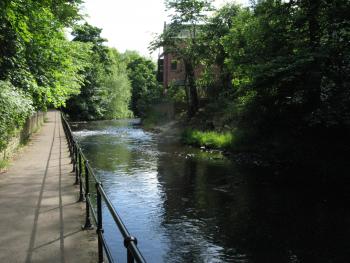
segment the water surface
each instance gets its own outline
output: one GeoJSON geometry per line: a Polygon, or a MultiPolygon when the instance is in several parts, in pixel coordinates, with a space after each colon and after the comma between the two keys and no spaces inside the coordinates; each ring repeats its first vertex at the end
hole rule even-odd
{"type": "MultiPolygon", "coordinates": [[[[92,122],[75,126],[75,135],[81,143],[83,150],[131,234],[138,238],[139,247],[148,262],[160,263],[165,262],[238,262],[285,263],[300,262],[350,262],[350,239],[349,192],[346,186],[330,187],[291,185],[275,185],[262,178],[270,172],[259,168],[249,168],[240,166],[217,153],[207,153],[198,149],[182,146],[169,137],[165,137],[142,130],[135,120],[92,122]]],[[[106,238],[117,262],[125,262],[125,250],[122,244],[122,240],[105,208],[104,218],[106,238]]]]}

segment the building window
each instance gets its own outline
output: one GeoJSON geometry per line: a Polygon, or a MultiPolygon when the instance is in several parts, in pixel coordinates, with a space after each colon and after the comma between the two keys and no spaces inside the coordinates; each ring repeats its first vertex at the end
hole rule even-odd
{"type": "Polygon", "coordinates": [[[164,66],[164,59],[158,59],[158,65],[157,78],[158,82],[163,82],[164,66]]]}
{"type": "Polygon", "coordinates": [[[171,70],[173,71],[177,70],[178,62],[177,60],[172,60],[171,63],[171,70]]]}

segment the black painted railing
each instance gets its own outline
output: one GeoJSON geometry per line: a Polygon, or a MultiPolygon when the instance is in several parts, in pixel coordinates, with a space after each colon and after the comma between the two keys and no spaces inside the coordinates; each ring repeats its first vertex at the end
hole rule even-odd
{"type": "Polygon", "coordinates": [[[104,236],[102,212],[102,202],[104,202],[124,239],[124,244],[127,254],[127,262],[132,263],[136,261],[138,263],[147,263],[139,250],[137,246],[137,240],[135,237],[131,236],[112,204],[109,198],[103,188],[102,184],[95,175],[79,144],[73,135],[67,120],[61,112],[61,117],[64,130],[67,139],[69,151],[73,166],[73,172],[75,172],[75,184],[79,186],[79,202],[86,202],[86,211],[85,224],[81,227],[86,230],[94,228],[92,222],[91,215],[96,224],[96,230],[98,237],[98,262],[100,263],[104,262],[105,256],[109,262],[114,262],[109,248],[104,236]],[[96,194],[96,208],[94,208],[90,188],[90,183],[94,183],[96,194]]]}

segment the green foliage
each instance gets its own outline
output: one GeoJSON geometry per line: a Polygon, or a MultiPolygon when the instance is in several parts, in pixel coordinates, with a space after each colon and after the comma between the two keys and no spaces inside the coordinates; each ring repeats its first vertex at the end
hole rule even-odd
{"type": "Polygon", "coordinates": [[[206,19],[206,15],[204,12],[213,10],[211,4],[213,0],[166,0],[165,3],[167,10],[172,10],[173,12],[172,17],[172,21],[176,24],[180,24],[178,25],[185,24],[198,24],[202,22],[206,19]]]}
{"type": "Polygon", "coordinates": [[[108,73],[101,78],[101,86],[104,93],[103,98],[103,102],[105,105],[106,110],[103,118],[109,119],[122,118],[132,117],[133,113],[129,110],[129,106],[131,97],[132,87],[129,80],[125,63],[122,60],[120,54],[114,49],[109,50],[109,55],[111,62],[108,73]]]}
{"type": "Polygon", "coordinates": [[[215,11],[212,17],[209,18],[207,23],[202,26],[201,33],[203,33],[199,36],[198,53],[200,54],[201,62],[205,66],[201,78],[197,81],[200,87],[206,88],[205,95],[211,96],[215,96],[219,93],[232,88],[231,78],[232,79],[231,73],[227,65],[226,60],[228,56],[228,53],[224,46],[224,41],[225,37],[233,27],[237,25],[234,21],[235,18],[240,11],[240,7],[234,4],[227,4],[215,11]]]}
{"type": "Polygon", "coordinates": [[[182,102],[186,101],[186,95],[185,91],[182,87],[178,85],[173,85],[175,84],[171,83],[167,90],[166,97],[169,101],[179,104],[184,103],[182,102]]]}
{"type": "Polygon", "coordinates": [[[135,52],[126,52],[123,56],[123,60],[126,62],[127,66],[128,77],[130,80],[132,88],[132,92],[131,101],[130,107],[136,116],[144,117],[150,105],[158,102],[161,96],[161,85],[157,82],[155,65],[152,61],[141,56],[135,52]]]}
{"type": "Polygon", "coordinates": [[[108,54],[108,49],[104,44],[107,40],[101,37],[101,35],[102,29],[93,26],[85,22],[84,24],[74,26],[72,33],[74,37],[73,41],[76,41],[84,43],[90,43],[92,47],[92,51],[98,56],[99,63],[109,59],[108,54]]]}
{"type": "Polygon", "coordinates": [[[214,131],[207,131],[203,132],[203,131],[187,129],[188,130],[185,130],[182,136],[182,139],[184,143],[191,145],[199,146],[203,146],[208,148],[227,149],[231,148],[234,142],[234,137],[232,133],[230,132],[223,133],[219,133],[214,131]]]}
{"type": "Polygon", "coordinates": [[[0,81],[0,138],[0,150],[4,149],[8,142],[18,128],[19,129],[24,124],[27,118],[32,114],[34,109],[32,105],[30,98],[26,97],[24,93],[18,90],[12,85],[8,82],[0,81]]]}
{"type": "Polygon", "coordinates": [[[87,45],[91,48],[86,65],[80,72],[83,77],[83,82],[80,94],[74,96],[68,101],[66,110],[72,119],[89,120],[104,119],[125,118],[133,115],[128,108],[131,95],[131,86],[127,74],[126,66],[120,55],[116,50],[109,48],[104,45],[105,39],[101,38],[101,29],[85,23],[74,27],[72,34],[74,36],[73,43],[79,43],[79,45],[87,45]]]}
{"type": "Polygon", "coordinates": [[[299,129],[310,127],[326,128],[349,124],[349,89],[349,79],[343,76],[349,76],[349,47],[345,42],[349,43],[349,20],[346,16],[344,10],[349,8],[349,4],[341,0],[331,4],[324,1],[316,1],[312,5],[306,1],[286,3],[279,1],[263,1],[256,5],[254,11],[247,10],[241,10],[233,20],[234,26],[224,38],[224,46],[228,55],[226,61],[233,77],[232,82],[237,92],[237,102],[242,101],[242,97],[249,97],[252,90],[256,95],[252,101],[249,115],[241,116],[249,122],[254,118],[259,120],[257,128],[262,128],[266,130],[279,128],[288,129],[292,127],[299,129]],[[332,15],[337,14],[337,19],[332,15]]]}
{"type": "Polygon", "coordinates": [[[76,119],[89,120],[98,119],[102,119],[106,110],[103,103],[103,91],[101,87],[101,81],[106,73],[106,63],[110,61],[106,60],[108,56],[108,49],[103,44],[105,40],[100,37],[101,30],[86,23],[84,24],[75,26],[72,33],[74,37],[73,42],[84,44],[88,44],[91,48],[91,52],[88,58],[88,64],[81,72],[84,80],[81,89],[80,94],[74,96],[67,101],[67,110],[71,118],[76,119]]]}
{"type": "Polygon", "coordinates": [[[0,20],[0,80],[9,80],[12,84],[30,94],[36,108],[39,109],[44,109],[48,106],[58,107],[64,104],[66,99],[73,94],[78,93],[82,80],[79,73],[84,63],[81,59],[86,49],[70,43],[64,36],[64,27],[72,24],[75,20],[79,18],[78,12],[78,8],[80,1],[66,1],[62,0],[58,1],[16,1],[2,1],[1,5],[0,20]]]}
{"type": "Polygon", "coordinates": [[[168,0],[166,3],[167,10],[172,12],[171,19],[171,24],[165,29],[163,33],[156,38],[151,44],[151,48],[155,49],[163,46],[165,53],[170,53],[182,61],[184,65],[185,77],[185,85],[184,85],[188,110],[188,116],[193,117],[199,108],[198,94],[195,77],[195,69],[200,63],[200,52],[198,39],[201,33],[200,27],[207,19],[207,13],[212,11],[211,0],[168,0]]]}
{"type": "Polygon", "coordinates": [[[1,104],[0,114],[1,118],[0,127],[0,148],[4,147],[16,129],[20,128],[23,123],[33,110],[44,110],[50,107],[56,107],[64,106],[67,99],[73,95],[78,94],[84,78],[80,71],[89,66],[90,45],[81,43],[68,41],[65,36],[65,29],[71,26],[82,17],[79,14],[79,6],[82,0],[29,0],[25,1],[19,0],[5,0],[0,2],[0,78],[1,88],[0,92],[1,104]]]}
{"type": "MultiPolygon", "coordinates": [[[[153,43],[164,47],[164,51],[172,53],[184,60],[185,65],[190,67],[187,75],[191,70],[198,69],[203,73],[200,78],[195,78],[195,84],[202,107],[194,117],[202,122],[198,127],[221,130],[228,128],[235,130],[236,140],[268,145],[268,149],[272,151],[276,148],[293,149],[299,147],[299,152],[320,149],[346,149],[345,142],[349,142],[347,134],[350,130],[350,21],[349,16],[350,2],[345,0],[328,1],[322,0],[311,1],[307,0],[296,1],[268,0],[254,2],[250,8],[244,8],[234,4],[227,4],[215,12],[208,19],[194,7],[202,7],[197,1],[168,1],[168,8],[173,11],[172,22],[164,33],[153,43]],[[327,144],[330,138],[336,138],[327,144]]],[[[190,102],[190,89],[185,89],[185,97],[177,96],[178,92],[170,86],[168,93],[184,103],[190,102]]],[[[188,78],[186,85],[190,87],[188,78]]]]}
{"type": "Polygon", "coordinates": [[[9,165],[9,161],[6,159],[4,159],[0,161],[0,171],[5,168],[9,165]]]}

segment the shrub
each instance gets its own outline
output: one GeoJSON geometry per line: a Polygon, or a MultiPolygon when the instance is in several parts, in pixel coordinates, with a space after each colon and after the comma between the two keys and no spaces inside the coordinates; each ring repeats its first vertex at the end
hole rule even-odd
{"type": "Polygon", "coordinates": [[[33,113],[34,109],[32,105],[32,100],[24,95],[24,94],[15,88],[12,84],[8,82],[0,81],[0,145],[0,150],[4,149],[8,143],[10,138],[14,135],[15,131],[21,127],[25,122],[28,117],[33,113]]]}

